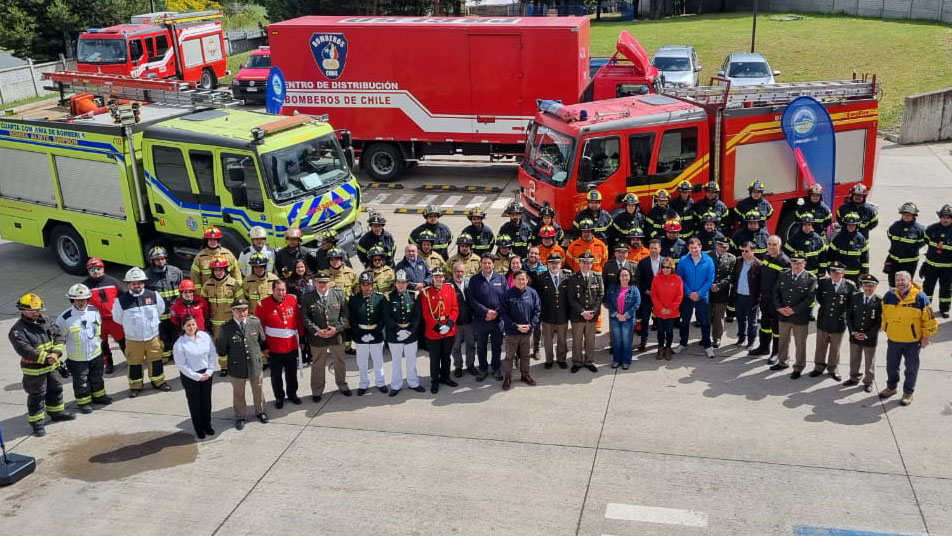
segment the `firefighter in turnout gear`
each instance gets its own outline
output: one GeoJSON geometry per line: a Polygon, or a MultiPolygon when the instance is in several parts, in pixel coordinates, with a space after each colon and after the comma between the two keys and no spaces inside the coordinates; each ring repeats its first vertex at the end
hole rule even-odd
{"type": "Polygon", "coordinates": [[[384,253],[384,262],[386,266],[394,266],[394,256],[396,251],[394,238],[389,232],[385,230],[386,220],[379,212],[373,212],[368,216],[368,221],[370,232],[362,235],[357,244],[356,249],[358,258],[364,267],[369,269],[371,265],[371,257],[370,252],[372,248],[379,247],[384,253]]]}
{"type": "Polygon", "coordinates": [[[701,241],[702,251],[707,252],[715,251],[715,241],[719,238],[725,238],[718,226],[719,219],[716,213],[712,212],[708,212],[699,217],[699,228],[695,236],[701,241]]]}
{"type": "Polygon", "coordinates": [[[589,219],[584,219],[577,226],[581,236],[572,242],[566,250],[566,265],[574,271],[578,271],[580,267],[578,260],[583,253],[591,252],[595,271],[601,273],[604,262],[608,260],[609,254],[607,247],[603,242],[594,236],[595,223],[589,219]]]}
{"type": "Polygon", "coordinates": [[[750,211],[755,210],[761,214],[761,221],[765,222],[770,219],[773,213],[773,209],[770,203],[764,198],[765,186],[763,181],[757,180],[751,182],[748,188],[749,196],[738,203],[733,210],[733,218],[738,227],[742,227],[747,219],[747,215],[750,211]]]}
{"type": "Polygon", "coordinates": [[[558,254],[560,258],[564,258],[565,254],[564,248],[557,243],[557,231],[554,226],[548,225],[544,225],[539,229],[538,234],[540,243],[538,246],[540,254],[540,262],[546,263],[549,256],[553,254],[558,254]]]}
{"type": "Polygon", "coordinates": [[[850,192],[842,204],[836,209],[836,222],[843,224],[843,219],[847,214],[854,213],[858,216],[859,220],[858,227],[859,231],[868,242],[869,233],[879,224],[878,212],[875,206],[865,201],[869,192],[864,184],[856,184],[850,190],[850,192]]]}
{"type": "MultiPolygon", "coordinates": [[[[313,251],[314,266],[317,271],[311,273],[329,270],[329,262],[328,255],[330,251],[336,247],[339,241],[337,231],[331,229],[321,232],[321,242],[319,247],[313,251]]],[[[346,265],[350,265],[349,259],[344,259],[346,265]]]]}
{"type": "Polygon", "coordinates": [[[201,296],[197,293],[194,283],[189,279],[185,279],[180,284],[178,289],[180,294],[179,298],[172,304],[170,319],[177,329],[176,335],[180,337],[183,332],[182,324],[187,317],[195,317],[199,330],[211,332],[210,309],[208,302],[201,296]]]}
{"type": "Polygon", "coordinates": [[[87,414],[92,412],[92,404],[108,405],[113,401],[107,396],[103,377],[104,367],[100,342],[101,318],[100,313],[89,305],[91,294],[87,286],[80,284],[73,284],[66,294],[72,305],[56,318],[55,324],[64,342],[64,355],[73,383],[74,396],[81,412],[87,414]]]}
{"type": "Polygon", "coordinates": [[[784,246],[785,250],[790,257],[797,255],[806,259],[806,270],[819,278],[825,274],[828,262],[826,256],[827,246],[825,241],[819,234],[814,231],[814,218],[811,214],[807,213],[802,215],[799,221],[800,229],[794,232],[784,246]]]}
{"type": "Polygon", "coordinates": [[[387,254],[382,247],[376,246],[367,251],[370,258],[370,270],[373,275],[374,283],[374,290],[385,295],[394,289],[395,273],[392,267],[386,264],[387,254]]]}
{"type": "Polygon", "coordinates": [[[112,309],[114,301],[118,294],[125,291],[124,285],[117,279],[106,274],[103,261],[98,258],[90,258],[87,262],[87,270],[90,276],[81,282],[90,289],[92,294],[90,304],[100,312],[102,322],[101,329],[101,345],[104,361],[104,374],[112,374],[114,370],[114,363],[111,348],[107,338],[111,335],[124,353],[125,349],[125,339],[123,330],[121,325],[114,321],[112,317],[112,309]]]}
{"type": "Polygon", "coordinates": [[[472,237],[465,232],[460,234],[456,241],[458,249],[457,254],[448,259],[444,266],[444,271],[451,273],[453,265],[457,262],[463,262],[466,266],[466,276],[470,276],[474,275],[480,271],[480,256],[476,254],[472,251],[473,241],[472,237]]]}
{"type": "MultiPolygon", "coordinates": [[[[650,252],[649,250],[643,243],[645,236],[641,228],[636,227],[628,230],[626,237],[629,247],[628,260],[632,261],[637,266],[641,259],[649,256],[650,252]]],[[[635,280],[637,283],[637,276],[635,276],[635,280]]]]}
{"type": "Polygon", "coordinates": [[[946,204],[937,211],[939,222],[930,225],[925,232],[928,247],[924,262],[920,270],[920,275],[923,279],[923,292],[931,299],[934,293],[937,281],[939,288],[938,301],[941,318],[949,318],[952,305],[952,206],[946,204]]]}
{"type": "Polygon", "coordinates": [[[294,267],[298,259],[303,259],[306,265],[313,273],[316,268],[316,260],[314,251],[310,248],[301,245],[301,241],[303,237],[303,233],[301,229],[297,227],[290,227],[285,231],[286,246],[277,251],[275,255],[274,270],[280,279],[286,279],[292,275],[294,271],[294,267]]]}
{"type": "Polygon", "coordinates": [[[267,237],[267,230],[260,226],[253,226],[248,233],[251,240],[251,244],[242,250],[238,258],[238,264],[242,277],[248,277],[252,272],[252,267],[249,262],[252,255],[257,254],[263,254],[268,258],[267,271],[269,272],[273,271],[276,252],[266,243],[267,237]]]}
{"type": "MultiPolygon", "coordinates": [[[[432,236],[432,251],[442,256],[439,266],[449,258],[448,249],[453,239],[453,235],[449,227],[438,220],[442,215],[441,209],[437,206],[433,204],[429,204],[424,209],[423,215],[426,221],[414,229],[409,236],[409,243],[416,245],[422,249],[422,242],[425,233],[430,233],[432,236]]],[[[431,263],[430,268],[435,267],[431,263]]],[[[425,255],[421,255],[426,260],[425,255]]]]}
{"type": "Polygon", "coordinates": [[[700,221],[703,216],[709,212],[713,212],[717,218],[717,228],[726,236],[728,235],[730,212],[725,203],[719,199],[720,189],[717,183],[712,180],[705,185],[704,189],[705,193],[705,197],[694,203],[694,210],[696,220],[700,221]]]}
{"type": "Polygon", "coordinates": [[[549,205],[544,205],[539,212],[540,220],[533,230],[533,235],[535,238],[533,244],[537,245],[541,243],[541,238],[539,238],[539,233],[543,226],[550,225],[556,230],[555,242],[560,245],[563,244],[564,236],[564,232],[561,226],[555,222],[555,210],[549,205]]]}
{"type": "MultiPolygon", "coordinates": [[[[495,239],[492,230],[483,223],[486,217],[486,212],[477,206],[468,211],[467,217],[471,224],[464,228],[461,234],[465,234],[469,237],[471,252],[476,255],[477,261],[483,253],[491,252],[494,246],[495,239]]],[[[448,261],[446,265],[450,267],[446,271],[451,272],[452,264],[448,261]]],[[[456,244],[459,245],[458,239],[456,244]]]]}
{"type": "Polygon", "coordinates": [[[435,251],[433,247],[437,240],[437,235],[429,230],[425,229],[418,234],[416,240],[419,244],[419,255],[427,264],[431,270],[438,266],[442,267],[448,258],[435,251]]]}
{"type": "Polygon", "coordinates": [[[805,215],[809,215],[813,217],[813,221],[814,227],[817,232],[822,234],[824,230],[832,225],[832,213],[830,208],[823,201],[823,188],[820,184],[816,183],[808,188],[808,193],[806,197],[800,199],[794,215],[796,220],[802,222],[805,215]]]}
{"type": "Polygon", "coordinates": [[[680,236],[680,232],[682,228],[679,220],[675,217],[667,220],[663,226],[664,236],[660,238],[661,244],[661,257],[671,257],[676,266],[681,258],[689,252],[685,241],[680,236]]]}
{"type": "Polygon", "coordinates": [[[656,193],[653,199],[653,206],[649,211],[645,219],[645,224],[643,228],[648,236],[648,239],[662,238],[665,233],[663,228],[668,221],[673,218],[677,218],[677,212],[669,206],[670,196],[666,190],[660,189],[656,193]]]}
{"type": "Polygon", "coordinates": [[[750,242],[755,244],[754,252],[758,259],[764,260],[767,250],[767,240],[770,236],[764,225],[763,216],[761,212],[757,210],[751,210],[744,215],[745,226],[737,230],[731,238],[731,251],[735,256],[740,254],[741,249],[745,243],[750,242]]]}
{"type": "MultiPolygon", "coordinates": [[[[212,340],[217,340],[219,331],[224,324],[232,318],[231,306],[235,300],[245,296],[240,282],[228,273],[230,261],[224,257],[214,257],[209,264],[212,274],[210,279],[201,287],[201,295],[209,302],[210,316],[212,327],[212,340]]],[[[227,356],[219,355],[220,376],[227,376],[227,356]]]]}
{"type": "Polygon", "coordinates": [[[206,246],[195,256],[190,272],[190,278],[200,289],[210,278],[212,274],[209,265],[213,257],[221,257],[228,260],[230,276],[240,283],[242,278],[236,257],[231,251],[221,245],[222,232],[217,226],[209,226],[202,235],[206,246]]]}
{"type": "Polygon", "coordinates": [[[593,222],[594,230],[594,236],[605,244],[608,239],[608,230],[612,223],[612,217],[608,212],[602,209],[602,205],[603,195],[597,190],[593,189],[586,193],[586,208],[579,212],[574,219],[574,225],[576,232],[581,233],[580,223],[587,218],[593,222]]]}
{"type": "Polygon", "coordinates": [[[827,264],[837,261],[845,266],[845,277],[855,283],[859,281],[860,274],[869,272],[869,253],[867,240],[859,230],[860,218],[857,213],[850,213],[845,215],[839,220],[843,227],[831,240],[826,256],[827,264]]]}
{"type": "Polygon", "coordinates": [[[20,358],[20,368],[23,375],[22,386],[28,396],[27,400],[28,420],[35,436],[45,436],[44,422],[47,411],[53,421],[75,420],[75,415],[64,408],[62,384],[57,376],[64,350],[62,342],[56,340],[61,337],[58,330],[41,312],[45,310],[42,299],[37,294],[27,293],[19,298],[16,305],[21,317],[12,327],[8,336],[14,350],[20,358]]]}
{"type": "Polygon", "coordinates": [[[148,367],[150,382],[154,388],[164,391],[170,391],[171,387],[165,380],[162,353],[162,343],[159,337],[160,319],[165,311],[165,300],[156,293],[145,288],[147,277],[144,271],[137,267],[130,268],[124,277],[128,290],[118,296],[113,305],[113,318],[123,326],[127,341],[125,350],[128,366],[128,380],[130,388],[130,397],[138,397],[143,387],[143,367],[148,367]]]}
{"type": "Polygon", "coordinates": [[[694,235],[697,225],[695,218],[695,211],[693,198],[691,197],[692,189],[691,183],[687,181],[681,181],[678,186],[678,196],[670,201],[669,205],[678,215],[682,228],[680,235],[685,241],[694,235]]]}
{"type": "Polygon", "coordinates": [[[178,328],[170,321],[171,307],[179,294],[178,287],[184,278],[181,269],[168,264],[168,257],[166,249],[160,246],[154,246],[149,252],[149,257],[151,264],[145,271],[147,276],[146,289],[156,292],[165,302],[165,311],[160,318],[160,339],[163,345],[162,358],[169,364],[172,358],[172,347],[178,336],[178,328]]]}
{"type": "Polygon", "coordinates": [[[502,275],[506,275],[509,270],[509,265],[511,257],[516,256],[512,250],[512,246],[513,242],[510,236],[502,233],[497,236],[496,241],[497,250],[495,255],[494,266],[494,270],[502,275]]]}
{"type": "Polygon", "coordinates": [[[253,311],[261,300],[272,294],[274,283],[279,280],[278,276],[266,270],[269,264],[269,259],[265,253],[253,253],[248,260],[248,264],[250,268],[250,272],[244,280],[241,287],[245,297],[249,303],[249,309],[253,311]]]}
{"type": "Polygon", "coordinates": [[[918,214],[918,207],[913,202],[905,202],[900,206],[899,211],[901,218],[892,224],[887,231],[887,236],[890,242],[890,248],[884,264],[883,272],[887,274],[890,287],[895,287],[894,273],[904,271],[915,275],[921,250],[927,243],[924,227],[916,221],[918,214]]]}
{"type": "Polygon", "coordinates": [[[523,259],[527,257],[532,234],[531,226],[527,223],[523,217],[523,206],[519,203],[514,201],[509,203],[504,212],[504,215],[508,216],[509,220],[500,227],[497,239],[497,242],[502,235],[507,235],[511,241],[511,249],[513,253],[523,259]]]}
{"type": "Polygon", "coordinates": [[[619,243],[623,243],[627,244],[627,233],[631,228],[643,228],[645,218],[640,209],[640,204],[637,195],[629,192],[622,199],[623,209],[615,215],[609,230],[609,247],[613,247],[619,243]]]}
{"type": "Polygon", "coordinates": [[[345,253],[340,248],[333,248],[328,254],[328,258],[330,266],[330,274],[332,286],[342,290],[346,299],[357,290],[357,276],[354,269],[344,263],[345,253]]]}

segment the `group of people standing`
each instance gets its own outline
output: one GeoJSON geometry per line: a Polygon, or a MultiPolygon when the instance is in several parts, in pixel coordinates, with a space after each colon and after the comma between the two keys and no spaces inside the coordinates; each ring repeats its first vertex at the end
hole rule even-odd
{"type": "Polygon", "coordinates": [[[478,208],[468,212],[469,223],[455,240],[456,254],[450,255],[453,234],[434,205],[424,208],[425,222],[411,232],[401,260],[395,260],[396,243],[382,215],[372,211],[355,251],[364,269],[356,273],[333,231],[325,231],[317,248],[304,247],[301,228],[288,228],[285,248],[271,250],[264,228],[251,228],[251,244],[237,256],[221,245],[222,231],[210,226],[188,276],[170,264],[164,247],[150,249],[148,269],[130,268],[121,282],[105,274],[101,259],[89,259],[89,277],[66,292],[72,306],[51,321],[42,315],[42,298],[30,292],[17,301],[22,315],[9,334],[21,362],[28,399],[28,419],[36,435],[45,435],[45,413],[55,420],[69,420],[56,372],[66,362],[80,410],[89,414],[95,404],[110,404],[102,377],[114,370],[108,337],[114,338],[127,358],[130,398],[142,392],[145,373],[155,390],[169,391],[163,366],[173,360],[179,369],[197,437],[211,436],[211,388],[214,375],[231,378],[236,429],[246,425],[246,388],[251,386],[255,418],[268,423],[262,386],[264,370],[269,369],[275,407],[300,403],[298,373],[310,362],[312,400],[321,402],[328,365],[333,367],[338,392],[349,397],[346,354],[356,354],[359,397],[373,388],[394,397],[405,387],[424,393],[417,367],[418,350],[425,347],[430,357],[430,393],[437,394],[442,384],[453,388],[465,372],[481,383],[491,375],[506,391],[512,387],[514,366],[522,383],[536,385],[529,362],[545,355],[544,368],[569,368],[569,337],[571,332],[571,373],[597,371],[595,341],[607,312],[612,368],[629,369],[634,352],[646,352],[650,330],[657,330],[656,360],[668,360],[688,348],[692,323],[700,329],[700,344],[710,359],[721,345],[726,323],[737,322],[737,346],[746,347],[752,357],[767,356],[772,371],[788,368],[791,339],[796,348],[792,379],[805,370],[807,325],[816,320],[817,344],[811,377],[826,373],[839,382],[839,353],[843,334],[849,331],[850,373],[846,386],[861,383],[870,392],[878,331],[888,335],[886,398],[897,392],[900,361],[907,362],[902,404],[912,403],[919,353],[936,329],[929,298],[938,282],[940,313],[947,318],[952,299],[952,206],[939,209],[940,221],[926,229],[914,221],[919,211],[911,202],[900,206],[901,219],[889,228],[891,247],[885,268],[892,288],[882,299],[874,294],[879,280],[869,274],[867,236],[879,219],[861,184],[835,212],[841,228],[828,243],[823,231],[834,219],[818,187],[811,188],[795,214],[798,224],[786,242],[765,227],[773,212],[761,180],[750,184],[749,195],[730,211],[720,199],[717,183],[707,184],[704,198],[694,202],[690,183],[679,184],[676,199],[660,189],[648,214],[641,213],[637,195],[627,194],[614,217],[601,208],[601,193],[590,191],[569,235],[556,223],[552,207],[543,207],[537,225],[528,224],[517,201],[505,207],[506,221],[495,234],[485,223],[486,213],[478,208]],[[926,247],[923,290],[912,282],[921,247],[926,247]],[[392,358],[391,380],[388,387],[384,367],[385,344],[392,358]]]}

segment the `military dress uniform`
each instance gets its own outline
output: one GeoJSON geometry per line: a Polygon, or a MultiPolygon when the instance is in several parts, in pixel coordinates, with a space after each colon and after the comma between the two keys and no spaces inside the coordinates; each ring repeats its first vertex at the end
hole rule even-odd
{"type": "Polygon", "coordinates": [[[163,344],[163,359],[170,360],[172,356],[172,347],[178,336],[179,330],[170,320],[171,306],[179,295],[178,285],[183,281],[183,272],[177,267],[167,264],[162,271],[156,270],[154,265],[145,270],[147,278],[146,288],[155,292],[165,300],[165,311],[160,317],[160,339],[163,344]]]}
{"type": "Polygon", "coordinates": [[[937,282],[939,287],[938,300],[940,313],[944,317],[948,317],[952,303],[952,225],[944,226],[940,221],[929,226],[926,230],[925,235],[928,246],[924,261],[920,269],[920,275],[923,279],[923,290],[929,298],[933,296],[937,282]]]}
{"type": "Polygon", "coordinates": [[[534,280],[533,285],[539,295],[542,306],[540,320],[542,328],[542,343],[545,355],[545,368],[551,368],[556,361],[562,369],[567,368],[567,357],[568,351],[567,338],[569,318],[569,314],[567,297],[569,284],[573,273],[569,270],[561,269],[555,273],[548,271],[539,274],[534,280]]]}
{"type": "MultiPolygon", "coordinates": [[[[713,345],[714,349],[720,346],[720,341],[724,333],[724,319],[726,315],[732,292],[732,282],[737,261],[737,257],[728,252],[719,255],[715,250],[707,253],[714,262],[715,270],[714,281],[709,294],[711,326],[712,330],[713,345]],[[715,285],[718,290],[713,290],[715,285]]],[[[722,236],[722,244],[727,245],[722,236]]]]}
{"type": "Polygon", "coordinates": [[[768,254],[762,259],[761,274],[760,297],[759,301],[761,314],[759,341],[758,347],[751,352],[752,356],[770,355],[774,363],[779,350],[779,343],[780,333],[778,320],[779,314],[774,306],[773,298],[774,294],[774,289],[782,271],[790,268],[790,259],[781,251],[776,258],[768,254]]]}
{"type": "MultiPolygon", "coordinates": [[[[334,369],[335,382],[340,392],[346,396],[351,395],[346,379],[345,345],[344,333],[348,325],[347,310],[348,293],[332,285],[324,296],[318,290],[304,295],[301,301],[301,314],[312,357],[310,384],[313,396],[318,402],[323,394],[326,383],[327,355],[329,355],[334,369]],[[335,328],[337,333],[330,337],[322,337],[318,335],[319,330],[335,328]]],[[[317,277],[330,279],[329,274],[319,273],[317,277]]]]}
{"type": "MultiPolygon", "coordinates": [[[[246,384],[250,383],[255,414],[263,423],[269,421],[265,412],[263,388],[263,351],[266,347],[266,335],[259,319],[250,314],[241,326],[233,317],[223,324],[215,341],[217,355],[226,356],[230,382],[233,390],[233,410],[236,421],[244,421],[246,406],[246,384]]],[[[235,303],[243,303],[241,299],[235,303]]]]}
{"type": "Polygon", "coordinates": [[[391,387],[390,395],[393,396],[403,388],[404,376],[404,358],[406,362],[406,379],[408,387],[419,392],[425,391],[420,385],[417,367],[418,336],[421,319],[421,312],[417,293],[408,289],[401,293],[397,288],[389,293],[385,308],[384,320],[385,324],[385,338],[390,350],[392,360],[391,387]]]}
{"type": "Polygon", "coordinates": [[[773,290],[773,304],[775,311],[785,307],[791,307],[795,313],[791,316],[784,316],[778,312],[780,332],[778,363],[772,366],[771,370],[780,370],[788,367],[790,342],[792,338],[796,346],[796,356],[794,366],[794,379],[798,377],[806,365],[806,343],[811,305],[815,299],[816,294],[817,280],[815,276],[804,269],[798,274],[794,274],[792,268],[782,271],[773,290]]]}
{"type": "MultiPolygon", "coordinates": [[[[828,371],[832,377],[839,381],[838,367],[840,359],[840,351],[843,334],[846,330],[846,318],[849,301],[851,297],[857,290],[856,286],[852,281],[842,278],[838,284],[834,283],[830,277],[823,277],[817,284],[816,300],[819,305],[817,316],[817,325],[816,348],[813,371],[810,376],[816,376],[828,371]]],[[[831,268],[843,268],[838,263],[831,268]]]]}
{"type": "MultiPolygon", "coordinates": [[[[862,380],[866,391],[871,392],[873,382],[875,378],[875,356],[879,333],[882,327],[882,299],[874,293],[867,297],[863,291],[855,293],[850,297],[847,310],[847,326],[849,330],[850,368],[849,378],[843,385],[847,386],[856,385],[862,380]],[[864,338],[856,338],[861,334],[864,338]],[[859,370],[863,363],[863,371],[859,370]]],[[[860,278],[861,282],[868,281],[874,284],[878,283],[875,277],[867,274],[860,278]]]]}
{"type": "Polygon", "coordinates": [[[62,342],[56,342],[60,336],[59,331],[46,317],[40,316],[35,322],[22,316],[12,327],[8,336],[14,350],[20,358],[20,368],[23,375],[22,386],[28,396],[27,400],[28,420],[37,435],[45,434],[43,422],[48,411],[53,420],[68,420],[74,417],[65,410],[62,385],[58,376],[58,360],[62,358],[64,348],[62,342]],[[55,354],[56,362],[47,358],[47,354],[55,354]]]}
{"type": "Polygon", "coordinates": [[[916,273],[921,249],[927,244],[924,227],[916,221],[905,222],[900,219],[893,223],[887,230],[887,237],[890,241],[890,245],[883,271],[887,274],[890,288],[895,286],[895,272],[906,271],[912,275],[916,273]]]}
{"type": "MultiPolygon", "coordinates": [[[[386,296],[373,289],[368,297],[359,291],[350,297],[348,301],[348,316],[356,349],[357,362],[360,375],[358,396],[363,395],[370,386],[370,381],[368,373],[369,361],[373,360],[375,386],[383,393],[388,392],[385,379],[383,365],[384,319],[386,296]]],[[[361,281],[371,274],[365,273],[361,274],[361,281]]]]}
{"type": "MultiPolygon", "coordinates": [[[[231,306],[235,300],[245,296],[240,282],[227,274],[223,279],[219,280],[212,278],[201,287],[200,295],[208,301],[209,305],[210,320],[212,325],[212,338],[217,340],[221,326],[232,318],[231,306]]],[[[223,375],[227,375],[227,357],[219,354],[219,366],[223,375]]]]}
{"type": "Polygon", "coordinates": [[[239,283],[243,280],[237,259],[233,253],[222,245],[216,248],[210,248],[206,247],[199,251],[193,261],[190,271],[190,278],[198,288],[202,288],[207,281],[211,278],[211,269],[209,265],[214,257],[219,256],[229,262],[227,271],[228,275],[232,277],[239,283]]]}
{"type": "MultiPolygon", "coordinates": [[[[601,307],[605,291],[601,274],[593,270],[587,274],[580,271],[576,273],[570,278],[567,290],[567,302],[572,326],[573,348],[573,373],[584,365],[594,372],[597,370],[594,364],[595,353],[594,349],[595,327],[601,311],[601,307]],[[593,312],[594,316],[590,319],[585,319],[581,314],[587,311],[593,312]]],[[[579,259],[595,257],[590,253],[586,252],[579,259]]]]}

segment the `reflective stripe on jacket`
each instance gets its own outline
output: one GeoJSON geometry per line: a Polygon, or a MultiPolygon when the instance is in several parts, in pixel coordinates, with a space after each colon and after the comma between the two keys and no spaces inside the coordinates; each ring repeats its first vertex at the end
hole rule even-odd
{"type": "Polygon", "coordinates": [[[78,310],[72,306],[56,318],[55,324],[64,340],[64,351],[67,358],[76,361],[87,361],[97,358],[101,353],[101,316],[95,308],[87,305],[83,310],[78,310]]]}

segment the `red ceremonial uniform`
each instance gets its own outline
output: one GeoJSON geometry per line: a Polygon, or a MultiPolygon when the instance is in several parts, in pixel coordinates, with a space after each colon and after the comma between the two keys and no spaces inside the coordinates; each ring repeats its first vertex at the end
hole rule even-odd
{"type": "Polygon", "coordinates": [[[278,302],[271,296],[261,300],[255,309],[254,314],[260,321],[265,330],[266,342],[269,352],[283,354],[291,353],[299,348],[298,337],[303,325],[300,318],[297,299],[294,295],[289,293],[282,302],[278,302]]]}
{"type": "Polygon", "coordinates": [[[452,285],[445,283],[438,289],[431,285],[424,288],[420,293],[420,297],[425,328],[425,335],[427,339],[437,339],[454,337],[456,332],[456,323],[459,312],[459,308],[455,291],[452,285]],[[451,329],[445,334],[439,334],[434,328],[439,324],[446,324],[447,320],[451,321],[451,329]]]}
{"type": "Polygon", "coordinates": [[[208,302],[201,296],[196,293],[192,302],[187,305],[181,296],[176,299],[171,306],[170,317],[171,321],[178,329],[178,334],[182,334],[181,325],[184,319],[188,316],[195,317],[199,329],[210,333],[210,311],[208,302]]]}

